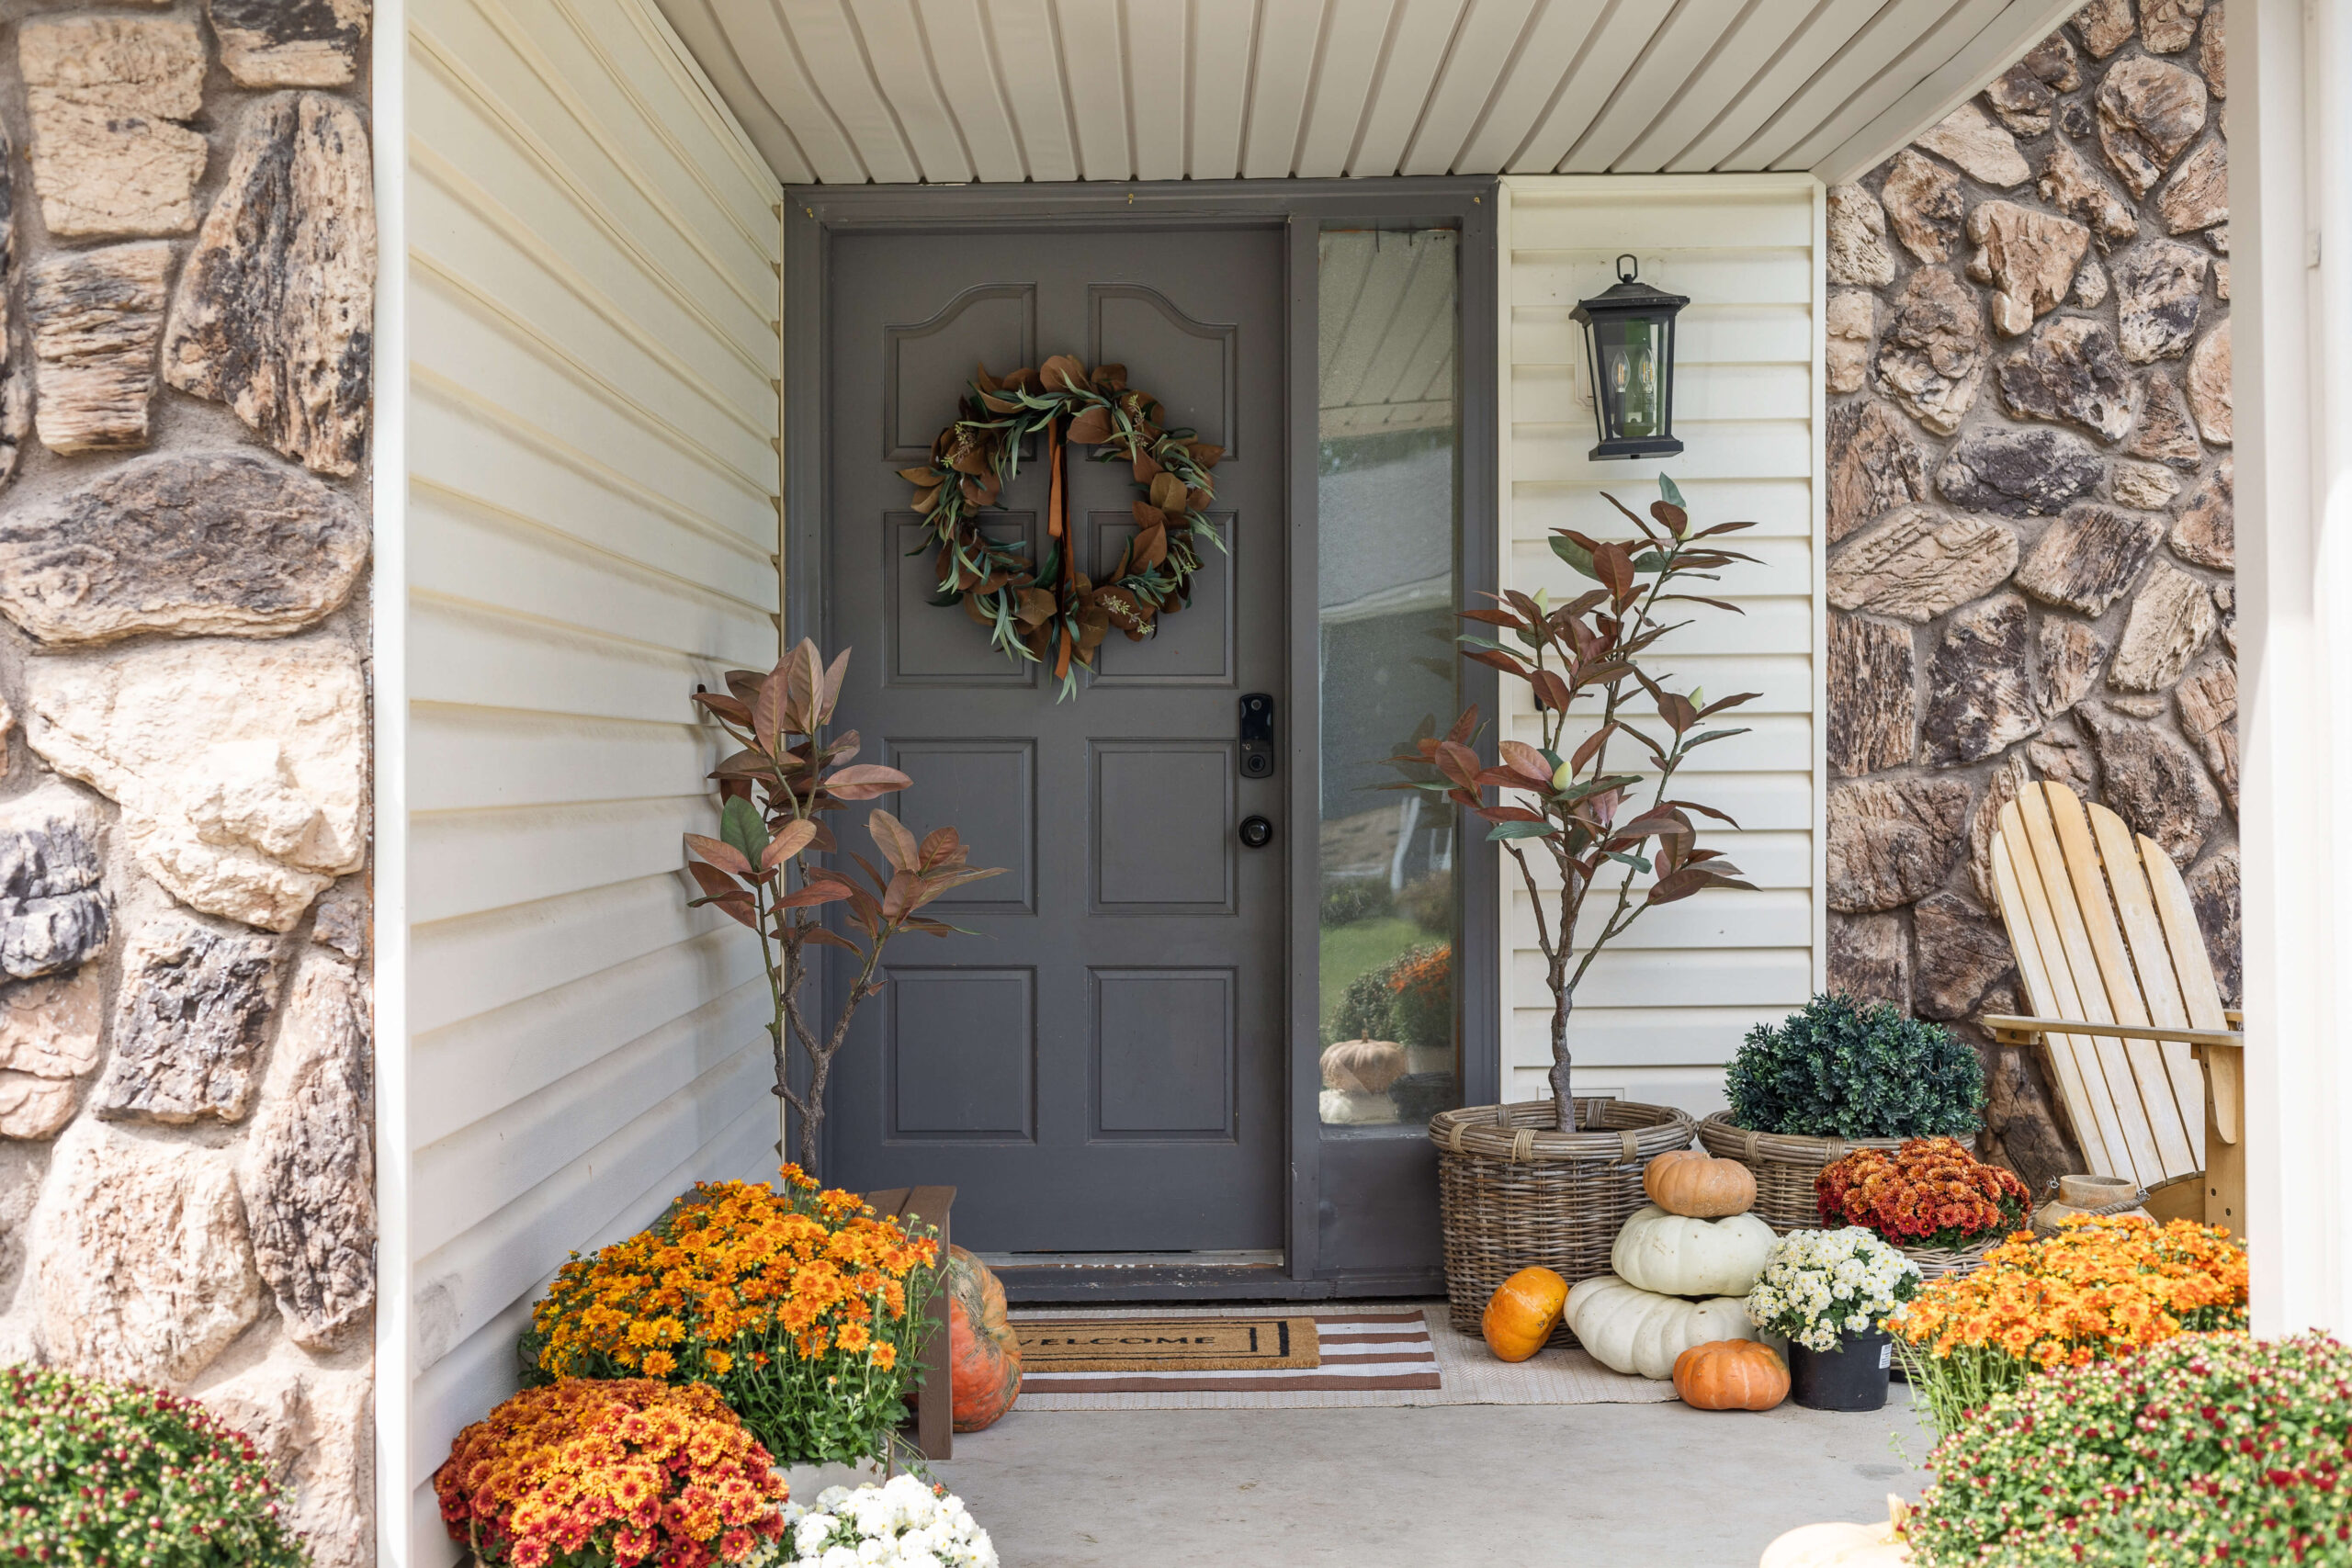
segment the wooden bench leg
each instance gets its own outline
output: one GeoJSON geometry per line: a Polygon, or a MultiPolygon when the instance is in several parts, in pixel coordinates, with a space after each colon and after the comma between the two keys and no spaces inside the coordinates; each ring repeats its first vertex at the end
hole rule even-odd
{"type": "MultiPolygon", "coordinates": [[[[929,1327],[924,1339],[922,1393],[917,1403],[916,1448],[925,1460],[944,1461],[952,1458],[953,1428],[952,1353],[950,1314],[946,1292],[944,1288],[933,1291],[926,1309],[929,1327]]],[[[945,1185],[881,1190],[865,1195],[868,1203],[888,1218],[918,1218],[936,1229],[943,1276],[950,1240],[950,1218],[956,1189],[945,1185]]]]}

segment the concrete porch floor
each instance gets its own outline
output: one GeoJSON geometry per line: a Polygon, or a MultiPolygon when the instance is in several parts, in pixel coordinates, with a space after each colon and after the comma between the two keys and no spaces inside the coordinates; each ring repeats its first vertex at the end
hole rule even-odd
{"type": "Polygon", "coordinates": [[[1919,1466],[1932,1444],[1899,1383],[1883,1412],[1836,1416],[1786,1405],[1769,1413],[1702,1413],[1678,1404],[1108,1412],[1012,1412],[992,1429],[956,1438],[956,1459],[933,1468],[991,1533],[1005,1568],[1152,1568],[1195,1562],[1245,1568],[1329,1563],[1393,1568],[1753,1568],[1770,1540],[1800,1523],[1883,1517],[1887,1492],[1916,1500],[1929,1477],[1919,1466]]]}

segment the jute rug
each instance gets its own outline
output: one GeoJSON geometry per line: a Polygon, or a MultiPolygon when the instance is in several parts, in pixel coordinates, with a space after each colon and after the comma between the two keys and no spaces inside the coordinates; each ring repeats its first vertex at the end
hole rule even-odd
{"type": "MultiPolygon", "coordinates": [[[[1668,1402],[1675,1398],[1670,1384],[1611,1372],[1580,1349],[1547,1349],[1524,1363],[1496,1360],[1479,1338],[1453,1331],[1442,1302],[1401,1307],[1392,1303],[1313,1311],[1321,1364],[1311,1371],[1238,1371],[1107,1374],[1025,1369],[1016,1409],[1035,1411],[1216,1408],[1295,1408],[1454,1404],[1556,1404],[1668,1402]]],[[[1072,1310],[1046,1307],[1012,1315],[1017,1333],[1033,1321],[1182,1321],[1186,1314],[1149,1308],[1072,1310]]],[[[1204,1320],[1296,1317],[1298,1308],[1216,1309],[1199,1314],[1204,1320]]]]}

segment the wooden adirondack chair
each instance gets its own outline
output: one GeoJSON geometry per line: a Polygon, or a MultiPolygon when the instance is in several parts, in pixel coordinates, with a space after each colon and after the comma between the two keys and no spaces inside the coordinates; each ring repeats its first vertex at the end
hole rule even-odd
{"type": "Polygon", "coordinates": [[[2113,810],[2084,803],[2063,784],[2036,781],[2001,811],[1991,853],[1993,881],[2031,1016],[1987,1015],[1980,1021],[2002,1043],[2042,1047],[2071,1127],[2092,1172],[2129,1177],[2146,1188],[2201,1176],[2205,1220],[2244,1233],[2243,1035],[2223,1006],[2188,896],[2177,866],[2153,839],[2134,835],[2113,810]]]}

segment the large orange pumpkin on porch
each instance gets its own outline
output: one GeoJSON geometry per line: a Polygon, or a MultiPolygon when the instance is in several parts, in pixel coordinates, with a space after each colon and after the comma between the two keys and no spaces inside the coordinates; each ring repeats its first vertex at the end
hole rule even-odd
{"type": "Polygon", "coordinates": [[[1022,1370],[1018,1340],[1010,1324],[1002,1284],[990,1270],[966,1248],[951,1245],[945,1273],[949,1309],[953,1429],[957,1432],[974,1432],[990,1426],[1014,1404],[1021,1384],[1022,1370]]]}
{"type": "Polygon", "coordinates": [[[1680,1150],[1657,1155],[1644,1170],[1644,1190],[1652,1201],[1669,1213],[1691,1217],[1721,1218],[1747,1213],[1753,1206],[1757,1192],[1754,1176],[1747,1167],[1736,1161],[1713,1157],[1698,1150],[1680,1150]]]}
{"type": "Polygon", "coordinates": [[[1672,1368],[1672,1382],[1679,1397],[1695,1408],[1713,1410],[1739,1409],[1759,1411],[1775,1408],[1790,1392],[1791,1377],[1785,1363],[1770,1347],[1748,1340],[1736,1339],[1705,1343],[1682,1351],[1672,1368]]]}

